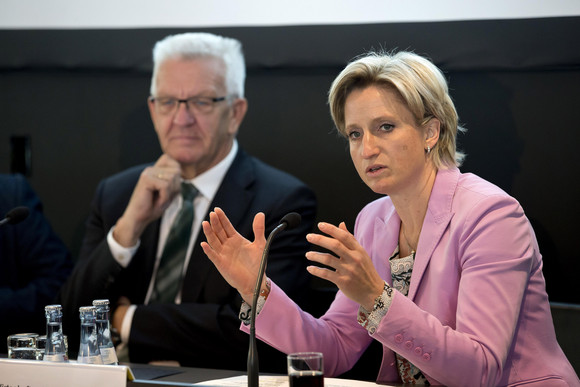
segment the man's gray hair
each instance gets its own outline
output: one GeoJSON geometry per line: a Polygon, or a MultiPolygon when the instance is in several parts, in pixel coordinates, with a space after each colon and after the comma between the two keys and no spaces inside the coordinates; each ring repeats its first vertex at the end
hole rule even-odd
{"type": "Polygon", "coordinates": [[[208,33],[182,33],[184,34],[171,35],[157,42],[153,49],[153,62],[154,66],[151,83],[150,92],[152,96],[156,96],[156,81],[159,65],[168,59],[192,59],[206,57],[212,57],[222,59],[225,65],[226,70],[225,79],[225,84],[228,94],[240,98],[244,98],[244,87],[246,72],[244,59],[241,42],[235,39],[216,35],[208,33]]]}

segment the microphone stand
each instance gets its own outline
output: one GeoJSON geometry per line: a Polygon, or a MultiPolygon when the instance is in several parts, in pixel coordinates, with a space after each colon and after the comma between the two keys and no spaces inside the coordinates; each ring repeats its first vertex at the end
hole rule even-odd
{"type": "Polygon", "coordinates": [[[253,295],[250,319],[250,340],[248,357],[247,361],[248,377],[248,387],[259,387],[259,368],[255,332],[255,324],[257,304],[264,274],[269,250],[271,242],[275,235],[284,230],[289,224],[285,222],[281,222],[269,235],[263,252],[258,276],[253,295]]]}

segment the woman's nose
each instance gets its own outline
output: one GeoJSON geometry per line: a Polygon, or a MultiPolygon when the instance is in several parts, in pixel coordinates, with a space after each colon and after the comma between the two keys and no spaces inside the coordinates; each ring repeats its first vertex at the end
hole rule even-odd
{"type": "Polygon", "coordinates": [[[361,156],[366,158],[369,157],[376,155],[378,149],[375,137],[367,134],[368,135],[363,135],[362,142],[361,156]]]}

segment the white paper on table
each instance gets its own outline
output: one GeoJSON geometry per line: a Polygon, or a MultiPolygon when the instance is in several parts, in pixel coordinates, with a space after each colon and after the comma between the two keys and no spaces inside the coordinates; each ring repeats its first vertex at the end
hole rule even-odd
{"type": "MultiPolygon", "coordinates": [[[[195,383],[195,385],[204,386],[236,387],[247,387],[247,375],[238,376],[195,383]]],[[[379,386],[378,384],[371,382],[354,380],[350,379],[330,378],[324,377],[324,387],[362,387],[379,386]]],[[[289,387],[289,383],[288,376],[265,376],[261,375],[259,378],[259,387],[289,387]]],[[[388,387],[388,385],[379,385],[384,387],[388,387]]]]}

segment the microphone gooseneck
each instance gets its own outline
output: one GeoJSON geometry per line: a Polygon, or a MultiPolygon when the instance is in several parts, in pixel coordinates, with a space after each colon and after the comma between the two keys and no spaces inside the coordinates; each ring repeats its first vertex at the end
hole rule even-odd
{"type": "Polygon", "coordinates": [[[19,223],[28,217],[29,213],[29,209],[23,206],[19,206],[12,209],[7,213],[4,219],[0,220],[0,226],[7,224],[15,224],[19,223]]]}
{"type": "Polygon", "coordinates": [[[286,229],[291,229],[297,226],[301,222],[301,217],[297,212],[292,212],[285,215],[274,229],[268,236],[262,256],[258,276],[253,295],[250,318],[250,342],[247,362],[248,376],[248,387],[258,387],[259,383],[259,367],[255,333],[255,324],[257,304],[267,261],[267,259],[271,242],[277,234],[286,229]]]}

